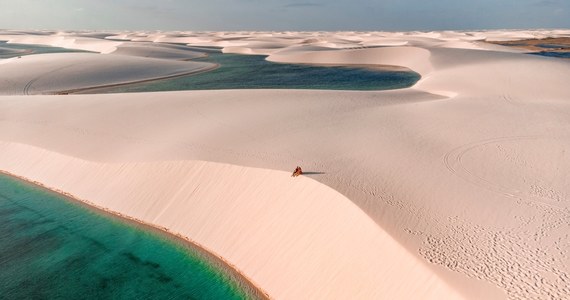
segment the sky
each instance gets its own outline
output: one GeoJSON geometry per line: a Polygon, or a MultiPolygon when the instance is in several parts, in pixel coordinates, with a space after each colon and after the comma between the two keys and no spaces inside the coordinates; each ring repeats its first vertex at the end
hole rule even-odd
{"type": "Polygon", "coordinates": [[[570,0],[363,0],[338,0],[332,1],[310,0],[199,0],[4,0],[0,0],[0,29],[105,30],[258,30],[305,30],[309,31],[368,30],[462,30],[493,29],[570,28],[570,0]]]}

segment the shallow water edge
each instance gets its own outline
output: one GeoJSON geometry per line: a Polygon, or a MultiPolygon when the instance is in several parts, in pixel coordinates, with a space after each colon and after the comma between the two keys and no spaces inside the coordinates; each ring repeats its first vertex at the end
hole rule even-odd
{"type": "Polygon", "coordinates": [[[63,191],[54,188],[48,187],[41,183],[6,171],[0,170],[0,174],[9,178],[37,188],[44,192],[53,194],[59,198],[81,206],[96,213],[120,222],[125,223],[143,231],[153,233],[175,246],[179,246],[186,249],[191,252],[194,257],[197,257],[221,272],[237,284],[240,289],[253,299],[271,299],[268,293],[256,285],[235,266],[198,243],[178,233],[172,232],[167,228],[154,224],[149,223],[108,209],[95,204],[89,201],[81,199],[63,191]]]}

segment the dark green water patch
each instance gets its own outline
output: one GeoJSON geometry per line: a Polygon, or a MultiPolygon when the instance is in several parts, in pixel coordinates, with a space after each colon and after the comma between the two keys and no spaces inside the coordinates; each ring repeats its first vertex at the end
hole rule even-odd
{"type": "Polygon", "coordinates": [[[91,209],[43,189],[10,177],[0,174],[0,299],[247,299],[254,298],[253,293],[227,271],[216,265],[194,250],[152,231],[91,209]]]}
{"type": "Polygon", "coordinates": [[[532,53],[530,54],[537,55],[550,57],[561,58],[570,58],[570,52],[563,52],[549,51],[546,51],[542,52],[532,53]]]}
{"type": "Polygon", "coordinates": [[[8,43],[5,41],[0,41],[0,59],[12,58],[21,56],[34,54],[53,53],[62,53],[85,52],[90,52],[88,51],[76,50],[50,46],[38,45],[20,44],[8,43]]]}
{"type": "Polygon", "coordinates": [[[381,90],[405,88],[413,85],[420,79],[420,75],[412,71],[388,70],[358,67],[324,66],[273,63],[265,60],[266,56],[252,55],[225,54],[210,52],[208,57],[192,60],[216,63],[220,65],[219,69],[199,74],[180,77],[171,79],[102,89],[95,92],[114,93],[189,90],[240,89],[314,89],[337,90],[381,90]]]}

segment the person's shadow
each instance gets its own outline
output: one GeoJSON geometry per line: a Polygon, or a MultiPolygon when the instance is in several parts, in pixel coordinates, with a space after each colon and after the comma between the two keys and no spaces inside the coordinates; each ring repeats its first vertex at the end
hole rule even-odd
{"type": "Polygon", "coordinates": [[[302,175],[319,175],[326,174],[325,172],[303,172],[302,175]]]}

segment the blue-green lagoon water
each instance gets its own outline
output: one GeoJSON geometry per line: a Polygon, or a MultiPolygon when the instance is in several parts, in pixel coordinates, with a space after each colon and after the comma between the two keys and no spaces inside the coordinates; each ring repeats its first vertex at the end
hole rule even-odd
{"type": "MultiPolygon", "coordinates": [[[[315,89],[338,90],[382,90],[404,88],[414,85],[420,78],[419,74],[405,70],[391,70],[368,67],[320,66],[301,64],[287,64],[270,62],[265,60],[266,56],[258,55],[223,54],[210,51],[208,57],[191,60],[215,63],[219,65],[217,69],[203,73],[156,81],[101,89],[85,92],[107,93],[145,92],[162,91],[193,90],[246,89],[315,89]]],[[[199,51],[205,51],[202,47],[199,51]]]]}
{"type": "Polygon", "coordinates": [[[60,53],[87,52],[89,51],[76,50],[50,46],[22,44],[8,43],[5,41],[0,41],[0,59],[4,59],[22,56],[35,54],[54,53],[60,53]]]}
{"type": "Polygon", "coordinates": [[[537,55],[550,57],[561,58],[570,58],[570,52],[566,52],[550,51],[545,51],[541,52],[533,53],[530,54],[537,55]]]}
{"type": "Polygon", "coordinates": [[[195,249],[144,227],[95,210],[34,185],[0,174],[0,299],[250,299],[256,297],[249,286],[228,271],[195,249]]]}

